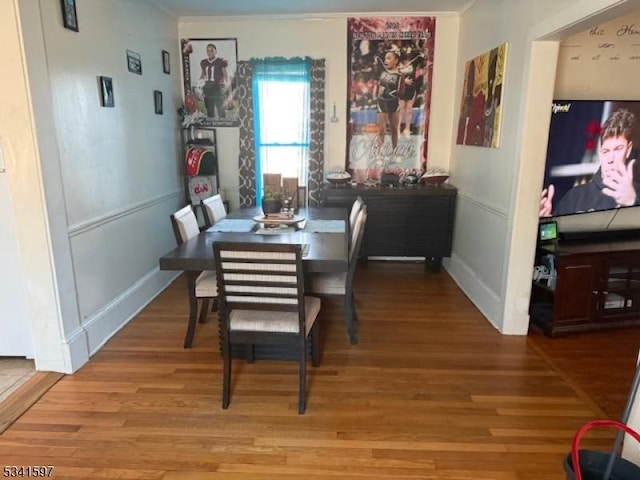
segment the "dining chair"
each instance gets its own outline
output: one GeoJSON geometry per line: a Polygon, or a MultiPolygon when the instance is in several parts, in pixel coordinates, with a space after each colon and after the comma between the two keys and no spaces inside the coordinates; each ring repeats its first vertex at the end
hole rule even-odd
{"type": "Polygon", "coordinates": [[[204,217],[207,227],[209,227],[223,219],[227,216],[227,214],[222,198],[220,194],[215,195],[202,199],[202,204],[204,217]]]}
{"type": "Polygon", "coordinates": [[[359,253],[363,239],[365,226],[367,219],[367,207],[364,203],[358,212],[352,232],[349,253],[348,268],[346,272],[332,273],[312,273],[310,276],[310,292],[315,295],[344,296],[344,317],[348,335],[351,344],[358,344],[355,328],[355,321],[357,321],[357,316],[355,308],[355,301],[353,293],[353,282],[359,253]]]}
{"type": "Polygon", "coordinates": [[[220,331],[223,362],[223,385],[222,408],[228,408],[230,401],[231,368],[232,356],[231,345],[239,344],[288,343],[299,348],[299,392],[298,411],[301,415],[305,410],[306,365],[307,361],[307,339],[311,340],[312,366],[319,366],[319,355],[318,318],[321,302],[317,297],[305,296],[302,262],[302,249],[300,244],[291,244],[227,242],[214,242],[213,250],[218,281],[220,331]]]}
{"type": "Polygon", "coordinates": [[[297,197],[297,208],[306,208],[307,206],[307,187],[305,186],[298,186],[297,197]]]}
{"type": "Polygon", "coordinates": [[[263,181],[262,185],[263,191],[268,190],[274,191],[281,192],[282,188],[282,174],[276,173],[277,174],[264,173],[262,179],[263,181]]]}
{"type": "MultiPolygon", "coordinates": [[[[354,231],[356,219],[361,208],[365,204],[361,196],[358,196],[352,205],[349,216],[349,233],[354,231]]],[[[350,238],[353,238],[353,234],[350,238]]]]}
{"type": "MultiPolygon", "coordinates": [[[[200,323],[205,323],[211,300],[215,302],[217,295],[217,283],[215,271],[206,270],[201,272],[186,272],[188,287],[189,301],[190,309],[188,326],[184,342],[184,348],[191,348],[195,331],[196,319],[199,318],[200,323]],[[200,315],[198,316],[198,300],[201,300],[200,315]]],[[[177,244],[180,245],[201,232],[195,214],[191,205],[187,205],[170,216],[172,227],[177,244]]]]}

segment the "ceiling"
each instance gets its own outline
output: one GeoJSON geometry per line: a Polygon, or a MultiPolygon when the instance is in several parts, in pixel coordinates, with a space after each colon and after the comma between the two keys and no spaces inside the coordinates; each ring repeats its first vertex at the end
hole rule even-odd
{"type": "Polygon", "coordinates": [[[351,13],[362,14],[421,13],[461,13],[477,0],[315,0],[178,0],[149,0],[176,17],[197,16],[226,16],[301,15],[319,16],[351,13]]]}

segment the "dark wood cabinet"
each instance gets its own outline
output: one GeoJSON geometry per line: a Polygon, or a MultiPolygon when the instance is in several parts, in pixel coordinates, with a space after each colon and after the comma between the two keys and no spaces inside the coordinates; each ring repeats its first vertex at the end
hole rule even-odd
{"type": "Polygon", "coordinates": [[[555,266],[556,274],[554,282],[534,281],[531,295],[530,314],[533,324],[539,326],[547,335],[554,336],[575,332],[598,330],[631,325],[640,325],[640,240],[590,243],[560,244],[540,247],[538,256],[551,255],[555,266]]]}
{"type": "Polygon", "coordinates": [[[362,197],[368,208],[368,217],[361,254],[365,257],[375,256],[404,257],[424,257],[434,271],[439,271],[442,259],[451,255],[457,189],[451,185],[446,184],[438,186],[378,187],[327,185],[323,191],[323,206],[340,206],[350,208],[357,196],[362,197]]]}

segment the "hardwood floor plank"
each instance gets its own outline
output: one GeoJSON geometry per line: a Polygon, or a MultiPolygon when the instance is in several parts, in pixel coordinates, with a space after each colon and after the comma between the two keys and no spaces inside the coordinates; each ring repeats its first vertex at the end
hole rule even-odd
{"type": "Polygon", "coordinates": [[[47,372],[37,372],[22,385],[20,389],[14,392],[6,399],[0,403],[0,434],[12,424],[47,391],[64,376],[62,374],[47,372]]]}
{"type": "MultiPolygon", "coordinates": [[[[620,414],[638,348],[632,335],[597,332],[575,338],[518,337],[501,335],[487,322],[446,273],[426,273],[421,263],[370,262],[358,270],[355,281],[359,344],[351,346],[344,329],[342,300],[323,297],[320,317],[321,365],[308,370],[308,394],[306,415],[297,415],[297,362],[260,359],[251,365],[236,359],[233,363],[231,403],[228,410],[221,409],[222,369],[215,315],[206,323],[197,325],[193,348],[185,351],[182,346],[188,308],[182,276],[121,330],[75,374],[62,377],[0,435],[0,456],[5,464],[55,464],[55,479],[220,480],[271,479],[490,480],[565,480],[562,463],[577,427],[596,416],[620,414]],[[612,366],[622,370],[611,373],[605,349],[624,341],[612,366]],[[583,365],[579,357],[590,357],[583,365]]],[[[614,433],[600,430],[588,436],[586,447],[607,450],[614,433]]]]}

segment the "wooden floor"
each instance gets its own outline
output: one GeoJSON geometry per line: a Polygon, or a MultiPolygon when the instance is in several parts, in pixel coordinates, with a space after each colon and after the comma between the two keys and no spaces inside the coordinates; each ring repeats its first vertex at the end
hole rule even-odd
{"type": "MultiPolygon", "coordinates": [[[[356,273],[359,345],[350,345],[342,321],[341,299],[324,300],[321,315],[323,352],[319,368],[309,368],[307,414],[297,415],[297,362],[265,360],[250,364],[234,362],[231,404],[224,412],[220,405],[222,375],[215,321],[198,326],[192,350],[182,350],[187,310],[185,280],[179,279],[105,345],[81,370],[60,380],[0,436],[1,465],[54,465],[52,479],[148,479],[181,480],[208,479],[326,479],[565,480],[562,464],[575,430],[589,419],[605,415],[618,416],[624,403],[638,348],[639,329],[629,329],[610,335],[610,340],[598,341],[602,334],[551,340],[536,334],[526,337],[501,335],[486,321],[445,272],[426,274],[421,264],[371,262],[356,273]]],[[[608,432],[593,432],[586,446],[607,451],[613,435],[608,432]]]]}

